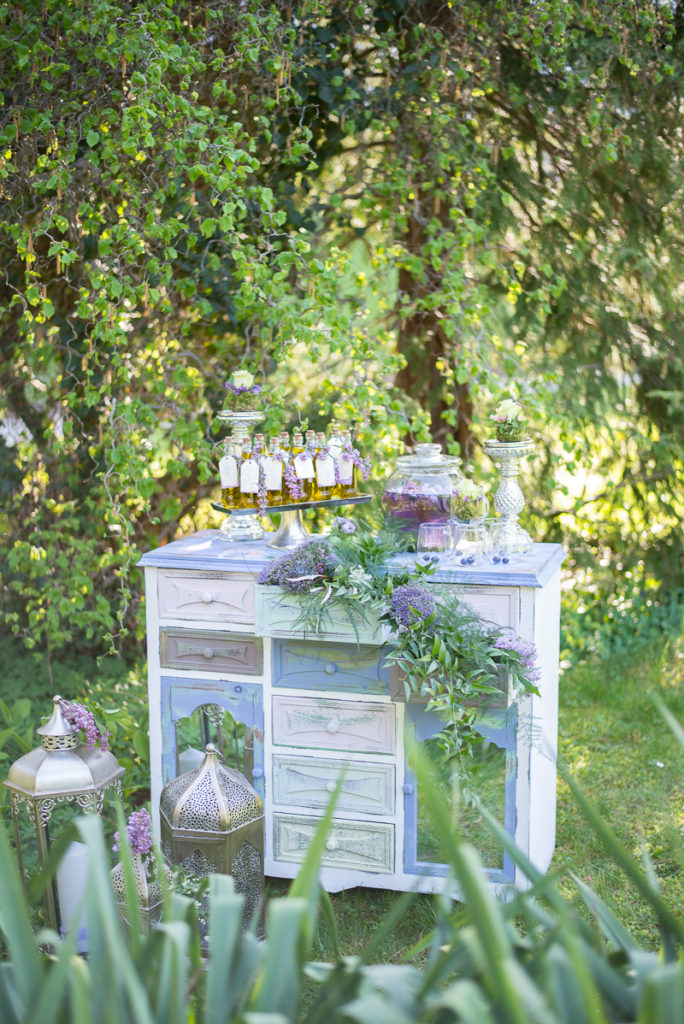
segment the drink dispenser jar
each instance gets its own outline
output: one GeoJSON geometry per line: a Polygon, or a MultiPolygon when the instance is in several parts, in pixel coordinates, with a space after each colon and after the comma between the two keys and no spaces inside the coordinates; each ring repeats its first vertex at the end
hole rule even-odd
{"type": "Polygon", "coordinates": [[[454,484],[461,478],[459,457],[443,455],[440,444],[430,443],[415,444],[413,454],[399,457],[396,461],[396,466],[386,485],[383,496],[386,524],[411,532],[416,536],[420,524],[426,522],[445,522],[449,519],[454,484]]]}

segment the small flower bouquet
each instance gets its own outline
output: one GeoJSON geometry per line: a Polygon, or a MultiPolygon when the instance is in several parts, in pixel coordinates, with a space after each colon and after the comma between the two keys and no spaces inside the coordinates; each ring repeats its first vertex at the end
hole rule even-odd
{"type": "Polygon", "coordinates": [[[496,425],[496,438],[498,442],[508,443],[521,441],[524,437],[526,419],[521,405],[513,399],[505,399],[500,403],[492,417],[496,425]]]}
{"type": "Polygon", "coordinates": [[[251,411],[256,409],[259,403],[259,396],[262,391],[262,386],[254,382],[254,374],[244,370],[233,371],[230,378],[224,385],[228,393],[228,407],[230,411],[237,412],[251,411]]]}
{"type": "Polygon", "coordinates": [[[483,486],[468,478],[464,478],[459,480],[455,486],[451,504],[451,514],[462,523],[472,523],[481,521],[485,518],[489,510],[489,504],[483,486]]]}

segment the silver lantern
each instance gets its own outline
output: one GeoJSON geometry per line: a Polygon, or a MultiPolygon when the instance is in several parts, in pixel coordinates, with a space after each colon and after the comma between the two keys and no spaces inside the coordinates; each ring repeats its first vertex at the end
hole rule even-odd
{"type": "MultiPolygon", "coordinates": [[[[21,827],[22,811],[27,812],[37,845],[39,866],[43,868],[48,857],[50,842],[49,822],[57,805],[64,802],[74,804],[82,811],[98,814],[102,812],[105,794],[111,787],[122,800],[121,777],[125,772],[111,752],[89,747],[80,741],[76,732],[63,713],[60,696],[55,696],[53,713],[48,722],[36,730],[41,737],[41,746],[22,756],[13,763],[4,784],[10,793],[12,815],[20,870],[26,886],[22,846],[21,827]]],[[[86,850],[73,843],[63,862],[67,874],[58,874],[58,885],[46,886],[44,899],[47,922],[52,928],[66,930],[68,914],[59,902],[73,904],[72,894],[84,886],[83,861],[86,850]]]]}
{"type": "MultiPolygon", "coordinates": [[[[160,867],[154,862],[154,856],[150,854],[150,865],[140,853],[134,853],[132,857],[132,865],[142,929],[147,934],[158,925],[162,917],[164,896],[159,874],[160,867]]],[[[112,885],[117,908],[121,921],[125,924],[129,924],[128,907],[123,864],[119,863],[111,871],[112,885]]],[[[167,885],[171,885],[171,873],[165,865],[160,868],[165,872],[167,885]]]]}
{"type": "Polygon", "coordinates": [[[167,861],[199,876],[215,873],[229,874],[233,877],[236,891],[245,897],[244,924],[249,924],[261,904],[264,884],[264,817],[262,800],[243,774],[220,763],[217,748],[208,743],[202,764],[168,783],[161,792],[160,807],[162,849],[167,861]]]}

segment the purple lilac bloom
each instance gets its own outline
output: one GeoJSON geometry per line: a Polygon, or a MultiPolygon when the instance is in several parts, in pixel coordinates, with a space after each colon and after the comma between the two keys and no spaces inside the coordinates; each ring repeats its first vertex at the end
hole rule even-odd
{"type": "MultiPolygon", "coordinates": [[[[152,848],[151,820],[148,811],[144,808],[131,814],[128,819],[126,830],[130,847],[132,853],[144,855],[148,854],[152,848]]],[[[119,843],[119,831],[114,834],[114,844],[112,848],[114,852],[118,852],[120,848],[119,843]]]]}
{"type": "Polygon", "coordinates": [[[537,652],[534,643],[522,639],[512,635],[508,634],[499,636],[494,646],[501,650],[508,650],[518,655],[522,666],[524,668],[527,679],[532,683],[537,682],[541,675],[540,670],[537,664],[537,652]]]}
{"type": "Polygon", "coordinates": [[[261,584],[279,585],[289,592],[298,593],[306,593],[325,578],[330,579],[339,560],[327,542],[323,541],[307,541],[293,550],[275,559],[260,572],[257,582],[261,584]]]}
{"type": "Polygon", "coordinates": [[[65,717],[75,730],[83,730],[88,748],[92,751],[99,744],[103,752],[108,749],[109,732],[102,733],[96,724],[93,713],[82,704],[62,700],[60,704],[65,717]]]}
{"type": "Polygon", "coordinates": [[[393,617],[398,624],[408,627],[427,618],[434,613],[435,607],[434,599],[424,587],[414,584],[406,584],[398,587],[393,591],[390,602],[393,617]]]}
{"type": "Polygon", "coordinates": [[[356,525],[350,518],[338,516],[334,518],[333,525],[345,534],[353,534],[356,530],[356,525]]]}

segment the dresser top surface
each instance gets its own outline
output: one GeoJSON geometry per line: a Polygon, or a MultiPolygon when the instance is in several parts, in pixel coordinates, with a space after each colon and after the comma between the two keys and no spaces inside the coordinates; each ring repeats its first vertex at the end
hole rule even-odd
{"type": "MultiPolygon", "coordinates": [[[[152,567],[200,571],[241,572],[256,574],[270,561],[283,552],[267,547],[265,540],[236,543],[225,540],[220,531],[206,529],[145,553],[138,564],[142,567],[152,567]]],[[[559,544],[535,544],[529,554],[513,557],[508,565],[497,565],[489,561],[470,567],[440,565],[429,581],[459,584],[505,586],[543,587],[560,566],[565,557],[564,549],[559,544]]],[[[398,554],[391,561],[397,567],[413,564],[416,555],[398,554]]]]}

